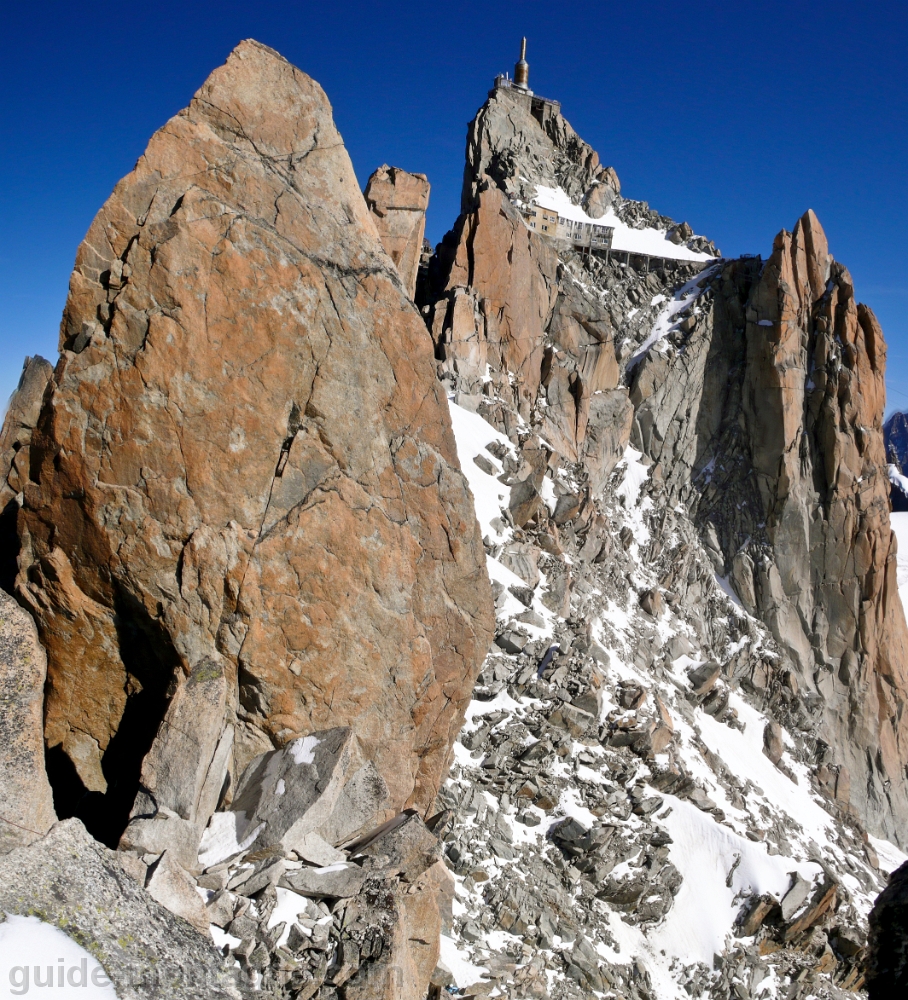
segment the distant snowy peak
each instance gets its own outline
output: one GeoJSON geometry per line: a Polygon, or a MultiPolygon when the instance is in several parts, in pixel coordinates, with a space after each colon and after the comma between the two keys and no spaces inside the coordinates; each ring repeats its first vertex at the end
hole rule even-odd
{"type": "Polygon", "coordinates": [[[898,466],[891,463],[888,467],[888,473],[890,485],[890,500],[893,512],[908,512],[908,478],[900,472],[898,466]]]}
{"type": "Polygon", "coordinates": [[[898,411],[890,415],[884,425],[884,437],[887,459],[901,470],[905,470],[908,465],[908,413],[898,411]]]}

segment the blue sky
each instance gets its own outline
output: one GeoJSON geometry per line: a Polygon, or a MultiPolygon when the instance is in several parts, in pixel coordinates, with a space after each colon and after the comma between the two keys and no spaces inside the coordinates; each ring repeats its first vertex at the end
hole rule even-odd
{"type": "Polygon", "coordinates": [[[640,198],[713,239],[726,255],[769,253],[774,235],[812,206],[827,231],[832,253],[852,270],[858,298],[874,307],[889,341],[889,408],[908,408],[908,69],[908,3],[883,0],[872,6],[841,2],[586,3],[398,3],[167,2],[139,6],[60,3],[6,5],[0,55],[0,401],[14,389],[24,355],[38,353],[55,360],[58,327],[76,247],[117,180],[131,169],[153,131],[188,103],[194,91],[240,39],[251,36],[272,46],[323,84],[361,183],[383,162],[426,173],[433,185],[427,235],[436,243],[457,217],[467,125],[498,72],[512,68],[521,34],[527,34],[532,88],[561,101],[566,118],[618,173],[626,196],[640,198]]]}

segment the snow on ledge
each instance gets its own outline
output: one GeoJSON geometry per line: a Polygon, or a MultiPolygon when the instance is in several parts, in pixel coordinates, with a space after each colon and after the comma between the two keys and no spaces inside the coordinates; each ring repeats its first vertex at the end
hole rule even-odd
{"type": "Polygon", "coordinates": [[[595,219],[588,215],[581,207],[574,205],[564,189],[537,186],[536,202],[540,207],[556,212],[563,218],[578,222],[611,227],[614,231],[611,249],[623,252],[639,253],[657,257],[698,262],[715,261],[715,257],[710,254],[691,250],[687,246],[673,244],[667,237],[667,231],[654,228],[635,229],[622,222],[611,208],[602,217],[595,219]]]}

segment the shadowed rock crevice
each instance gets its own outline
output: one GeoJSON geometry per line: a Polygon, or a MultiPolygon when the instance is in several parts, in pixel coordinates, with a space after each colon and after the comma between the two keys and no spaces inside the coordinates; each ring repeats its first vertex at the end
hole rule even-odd
{"type": "Polygon", "coordinates": [[[115,849],[125,829],[140,785],[142,762],[150,749],[166,714],[178,665],[178,656],[160,623],[155,622],[134,599],[121,591],[114,620],[125,674],[121,686],[125,699],[123,712],[103,753],[91,737],[74,729],[66,743],[48,747],[46,754],[48,775],[53,790],[55,810],[60,819],[79,818],[94,838],[115,849]],[[84,758],[86,740],[98,756],[100,775],[93,766],[95,780],[87,787],[72,758],[84,758]]]}

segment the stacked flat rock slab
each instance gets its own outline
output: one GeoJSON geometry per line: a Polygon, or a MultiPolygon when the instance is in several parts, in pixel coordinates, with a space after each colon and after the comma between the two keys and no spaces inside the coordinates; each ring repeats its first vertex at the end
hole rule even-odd
{"type": "Polygon", "coordinates": [[[430,185],[425,175],[410,173],[399,168],[383,165],[372,174],[367,184],[364,195],[383,246],[394,262],[411,299],[415,297],[418,272],[425,230],[425,216],[429,199],[430,185]]]}

